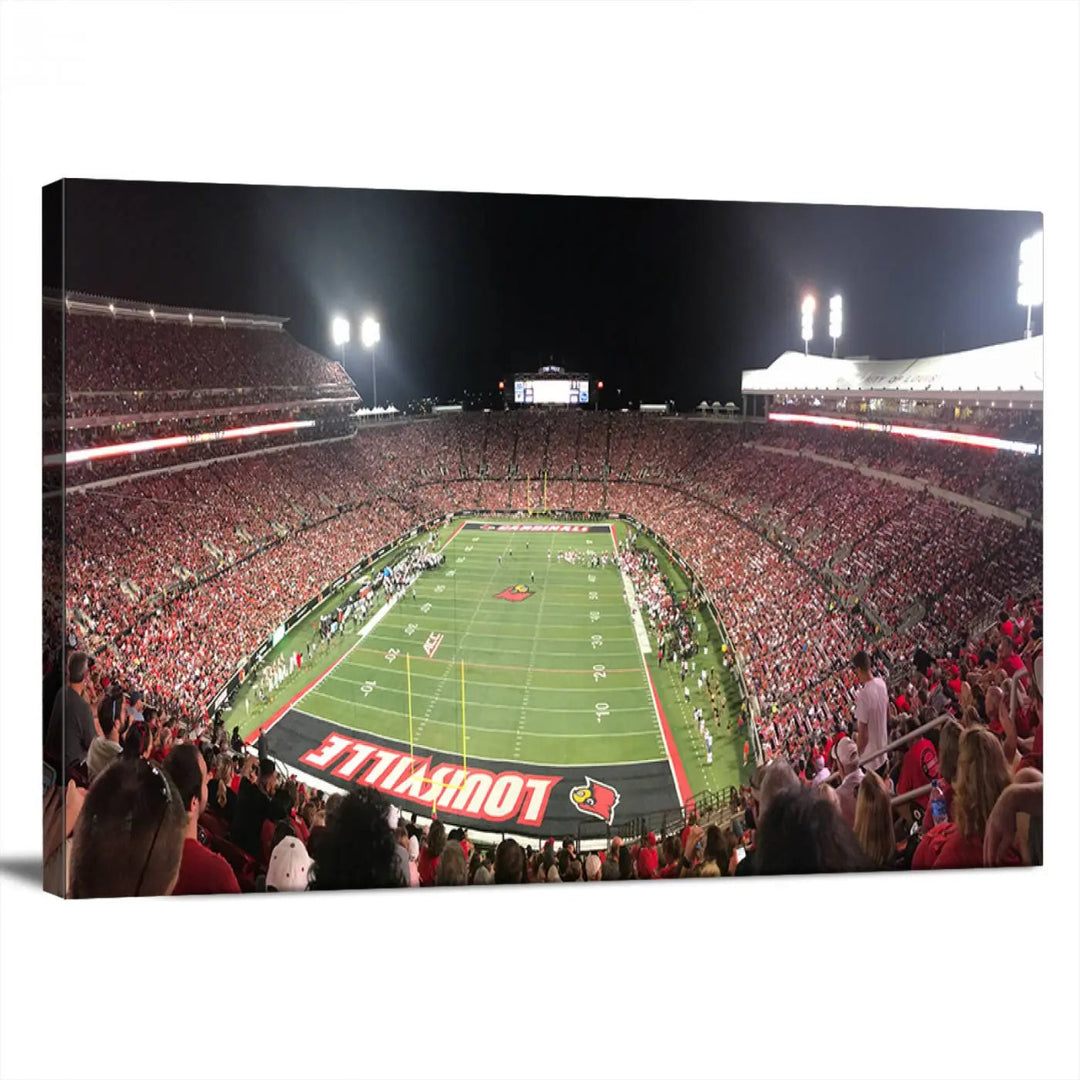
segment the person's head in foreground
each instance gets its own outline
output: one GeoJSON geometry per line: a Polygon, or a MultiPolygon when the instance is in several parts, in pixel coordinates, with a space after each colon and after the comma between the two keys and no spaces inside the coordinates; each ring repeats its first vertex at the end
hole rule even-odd
{"type": "Polygon", "coordinates": [[[319,844],[319,858],[315,872],[314,889],[322,891],[396,886],[408,884],[400,875],[395,834],[387,817],[388,799],[373,787],[362,787],[349,794],[338,804],[328,822],[319,844]]]}
{"type": "Polygon", "coordinates": [[[179,791],[182,803],[189,822],[193,817],[196,822],[205,808],[208,800],[207,774],[204,759],[196,747],[190,744],[181,744],[171,749],[163,765],[165,770],[179,791]]]}
{"type": "Polygon", "coordinates": [[[885,783],[876,773],[871,772],[866,774],[860,784],[856,799],[854,831],[860,847],[872,864],[878,868],[885,868],[895,860],[896,850],[894,837],[891,799],[885,783]]]}
{"type": "Polygon", "coordinates": [[[467,885],[467,866],[463,850],[459,842],[450,842],[445,846],[437,867],[435,880],[437,885],[467,885]]]}
{"type": "Polygon", "coordinates": [[[494,875],[494,883],[499,884],[520,884],[525,880],[524,875],[525,862],[523,850],[513,839],[505,839],[499,844],[495,854],[494,875]]]}
{"type": "Polygon", "coordinates": [[[855,835],[832,802],[817,796],[812,789],[783,787],[768,803],[760,822],[756,837],[755,872],[759,874],[794,874],[849,871],[869,869],[871,864],[860,848],[855,835]]]}
{"type": "Polygon", "coordinates": [[[938,757],[940,778],[951,785],[955,782],[958,763],[960,738],[964,729],[960,722],[954,719],[950,719],[942,726],[939,737],[938,757]]]}
{"type": "Polygon", "coordinates": [[[172,890],[179,874],[188,812],[173,781],[161,767],[138,756],[121,758],[100,775],[89,790],[73,835],[69,895],[74,898],[168,895],[172,890]]]}
{"type": "Polygon", "coordinates": [[[966,839],[982,838],[986,823],[999,796],[1010,784],[1010,775],[1001,744],[995,735],[986,728],[978,727],[964,731],[960,738],[953,808],[955,820],[960,833],[966,839]]]}

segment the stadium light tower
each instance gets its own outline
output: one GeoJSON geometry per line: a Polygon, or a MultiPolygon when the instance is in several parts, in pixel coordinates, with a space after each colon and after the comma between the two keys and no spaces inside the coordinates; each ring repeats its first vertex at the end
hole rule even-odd
{"type": "Polygon", "coordinates": [[[332,324],[332,337],[334,344],[339,347],[341,362],[344,367],[344,346],[350,341],[350,325],[347,319],[340,317],[334,317],[332,324]]]}
{"type": "Polygon", "coordinates": [[[802,320],[802,337],[804,341],[805,354],[808,356],[808,350],[809,342],[813,336],[813,319],[816,308],[816,302],[813,296],[807,295],[803,300],[801,308],[802,320]]]}
{"type": "Polygon", "coordinates": [[[369,316],[364,318],[361,324],[361,342],[364,348],[370,348],[372,352],[372,369],[373,389],[372,408],[377,407],[375,349],[380,340],[380,324],[373,318],[369,316]]]}
{"type": "Polygon", "coordinates": [[[829,307],[829,333],[833,343],[833,350],[832,354],[835,359],[836,353],[836,345],[837,341],[842,334],[842,297],[838,294],[830,298],[829,307]]]}
{"type": "Polygon", "coordinates": [[[1043,305],[1043,235],[1041,231],[1021,242],[1020,249],[1018,303],[1027,308],[1027,321],[1025,337],[1031,338],[1031,317],[1032,307],[1043,305]]]}

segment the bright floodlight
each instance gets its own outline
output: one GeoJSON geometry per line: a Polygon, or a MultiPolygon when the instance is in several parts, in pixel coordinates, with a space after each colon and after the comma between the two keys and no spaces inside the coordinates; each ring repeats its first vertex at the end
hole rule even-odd
{"type": "Polygon", "coordinates": [[[842,296],[836,295],[830,298],[829,307],[829,334],[834,340],[842,336],[842,296]]]}
{"type": "Polygon", "coordinates": [[[1018,304],[1028,307],[1039,306],[1043,303],[1043,234],[1040,232],[1020,243],[1020,254],[1018,304]]]}
{"type": "Polygon", "coordinates": [[[814,297],[808,295],[804,299],[801,306],[802,322],[802,337],[806,345],[807,353],[808,351],[808,344],[813,336],[813,318],[816,307],[816,301],[814,297]]]}
{"type": "Polygon", "coordinates": [[[350,338],[350,325],[347,319],[341,317],[337,317],[333,319],[332,328],[332,333],[334,344],[340,347],[349,342],[350,338]]]}
{"type": "Polygon", "coordinates": [[[369,316],[363,319],[361,327],[361,339],[362,343],[365,348],[370,348],[379,343],[380,339],[380,327],[378,322],[369,316]]]}

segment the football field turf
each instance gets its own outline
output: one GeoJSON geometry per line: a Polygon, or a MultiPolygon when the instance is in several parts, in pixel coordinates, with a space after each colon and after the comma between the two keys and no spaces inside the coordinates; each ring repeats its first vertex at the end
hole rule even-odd
{"type": "Polygon", "coordinates": [[[689,705],[669,664],[657,669],[654,651],[625,594],[624,580],[613,559],[615,526],[574,523],[567,532],[550,523],[527,532],[511,524],[469,520],[448,530],[444,565],[421,574],[413,587],[380,612],[361,638],[350,623],[340,656],[327,672],[292,696],[268,731],[271,751],[303,775],[319,775],[336,787],[368,782],[421,813],[437,804],[440,815],[482,828],[485,821],[511,833],[581,829],[588,836],[633,817],[677,808],[691,793],[739,782],[732,739],[716,733],[716,764],[707,767],[691,706],[709,703],[696,689],[689,705]],[[590,556],[607,553],[608,566],[590,566],[590,556]]]}
{"type": "Polygon", "coordinates": [[[515,533],[463,530],[447,548],[445,565],[420,576],[414,592],[400,599],[378,626],[304,701],[304,707],[339,723],[409,742],[406,654],[410,656],[414,744],[460,756],[462,749],[461,664],[464,660],[465,746],[468,756],[551,765],[612,763],[665,758],[665,749],[617,566],[591,568],[562,561],[560,553],[612,552],[611,534],[515,533]],[[423,647],[431,635],[443,635],[430,659],[423,647]]]}

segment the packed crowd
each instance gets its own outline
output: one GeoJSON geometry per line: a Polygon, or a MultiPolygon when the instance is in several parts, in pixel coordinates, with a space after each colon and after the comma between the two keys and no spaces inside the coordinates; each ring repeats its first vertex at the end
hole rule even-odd
{"type": "Polygon", "coordinates": [[[859,871],[1033,865],[1042,863],[1042,672],[1041,601],[1004,608],[991,631],[956,658],[930,659],[912,678],[889,689],[861,650],[850,661],[858,689],[851,726],[841,724],[794,766],[780,758],[757,769],[728,825],[700,824],[692,812],[667,836],[614,837],[602,852],[578,852],[572,837],[528,847],[506,838],[494,848],[472,843],[465,829],[409,820],[374,787],[333,794],[308,789],[274,762],[261,739],[256,754],[248,754],[235,729],[231,739],[220,725],[186,737],[145,703],[142,690],[95,689],[88,655],[70,653],[66,686],[58,690],[45,740],[46,760],[56,773],[43,801],[46,887],[73,898],[137,895],[179,895],[461,885],[563,883],[859,871]],[[896,733],[918,736],[891,753],[887,743],[896,733]]]}
{"type": "Polygon", "coordinates": [[[328,405],[349,404],[355,408],[359,398],[352,384],[332,384],[319,387],[286,387],[262,385],[230,389],[182,389],[121,391],[117,392],[66,390],[66,418],[75,421],[88,421],[92,426],[100,418],[104,423],[112,416],[154,422],[194,413],[200,415],[228,415],[239,412],[263,413],[271,407],[303,405],[308,408],[317,401],[328,405]]]}
{"type": "MultiPolygon", "coordinates": [[[[850,432],[561,410],[465,414],[366,428],[353,437],[240,458],[261,443],[204,445],[70,474],[64,521],[68,609],[46,611],[47,626],[64,625],[69,655],[63,740],[57,708],[45,717],[45,753],[58,778],[46,807],[50,838],[73,835],[70,895],[503,882],[553,882],[914,865],[975,865],[980,860],[1039,861],[1037,794],[1041,796],[1041,533],[890,482],[802,456],[805,452],[910,478],[1002,507],[1041,514],[1041,459],[850,432]],[[354,564],[419,523],[462,510],[524,511],[543,508],[626,513],[655,528],[685,559],[721,614],[753,703],[768,764],[746,793],[747,813],[729,831],[688,822],[679,836],[642,837],[584,857],[571,844],[476,850],[466,836],[405,821],[373,791],[326,798],[281,775],[264,754],[251,758],[208,717],[205,707],[239,662],[297,607],[354,564]],[[873,768],[858,768],[859,752],[946,714],[951,718],[873,768]],[[938,785],[895,817],[891,799],[932,782],[938,785]],[[110,487],[77,485],[126,470],[140,474],[110,487]],[[132,818],[138,823],[121,841],[108,822],[132,818]],[[198,468],[144,474],[203,458],[198,468]]],[[[69,316],[67,332],[68,414],[103,415],[120,405],[137,415],[140,434],[159,424],[162,412],[349,396],[356,392],[343,369],[278,332],[196,327],[96,316],[69,316]]],[[[627,550],[622,559],[667,661],[687,662],[693,612],[676,602],[647,556],[627,550]]],[[[405,588],[411,569],[393,572],[385,589],[405,588]]],[[[55,340],[58,316],[46,320],[46,340],[55,340]]]]}
{"type": "Polygon", "coordinates": [[[902,655],[919,642],[938,648],[950,643],[1005,594],[1039,578],[1040,534],[858,473],[759,449],[742,426],[683,421],[685,437],[670,439],[668,422],[652,418],[572,412],[556,414],[465,415],[364,430],[349,440],[213,463],[204,468],[140,477],[109,487],[70,492],[67,502],[68,619],[119,678],[135,676],[183,715],[195,715],[234,665],[295,607],[336,576],[416,523],[460,510],[555,507],[623,512],[655,525],[687,559],[721,611],[763,715],[762,739],[772,752],[794,753],[787,744],[811,738],[816,724],[830,722],[847,707],[853,687],[837,660],[872,636],[886,655],[902,655]],[[545,482],[530,475],[561,455],[560,438],[577,447],[606,445],[609,460],[545,482]],[[523,470],[512,455],[525,444],[538,448],[523,470]],[[857,599],[873,614],[869,621],[852,610],[857,599]]]}
{"type": "Polygon", "coordinates": [[[99,423],[67,427],[65,445],[67,451],[92,447],[166,438],[193,437],[206,433],[296,421],[313,420],[324,428],[326,424],[352,420],[357,403],[353,401],[312,403],[290,402],[275,403],[262,406],[240,406],[229,408],[188,408],[171,413],[159,412],[150,416],[146,413],[135,414],[105,413],[99,423]]]}
{"type": "Polygon", "coordinates": [[[990,450],[964,445],[897,438],[887,434],[868,432],[852,433],[835,429],[789,424],[767,424],[758,441],[798,451],[805,451],[911,478],[921,478],[938,487],[1012,510],[1026,510],[1038,518],[1042,512],[1042,456],[990,450]]]}
{"type": "Polygon", "coordinates": [[[65,359],[66,389],[71,392],[99,391],[116,392],[180,390],[215,390],[267,387],[310,393],[316,389],[353,387],[342,366],[299,344],[284,331],[227,326],[217,327],[103,315],[68,314],[65,319],[65,359]]]}

